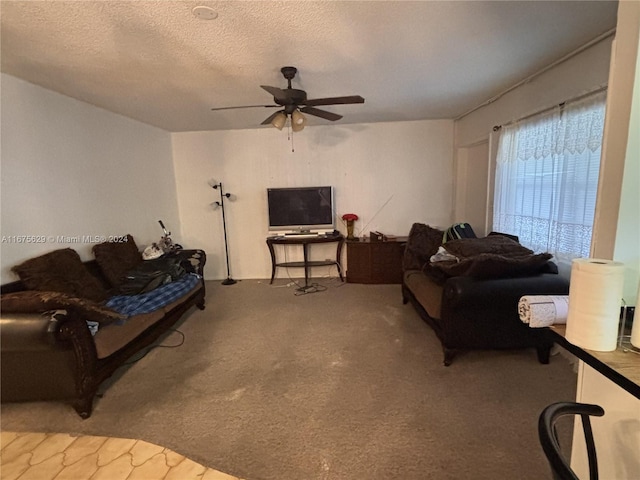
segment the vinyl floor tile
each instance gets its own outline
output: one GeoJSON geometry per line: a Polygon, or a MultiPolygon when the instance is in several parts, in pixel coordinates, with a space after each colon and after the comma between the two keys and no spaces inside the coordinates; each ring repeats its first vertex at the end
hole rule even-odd
{"type": "Polygon", "coordinates": [[[61,433],[48,434],[32,432],[27,433],[9,432],[2,431],[0,435],[0,477],[4,480],[209,480],[241,480],[241,479],[201,465],[166,448],[140,440],[89,436],[76,437],[61,433]]]}

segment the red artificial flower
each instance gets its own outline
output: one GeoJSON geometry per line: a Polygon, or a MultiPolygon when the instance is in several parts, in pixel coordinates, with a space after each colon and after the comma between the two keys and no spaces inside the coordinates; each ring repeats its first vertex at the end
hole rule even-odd
{"type": "Polygon", "coordinates": [[[358,216],[355,214],[351,213],[347,213],[342,215],[342,219],[346,221],[353,221],[358,220],[358,216]]]}

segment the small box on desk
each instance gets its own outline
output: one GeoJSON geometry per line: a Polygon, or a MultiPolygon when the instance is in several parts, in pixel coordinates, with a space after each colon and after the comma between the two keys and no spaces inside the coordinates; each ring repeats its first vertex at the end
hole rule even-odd
{"type": "Polygon", "coordinates": [[[373,242],[378,242],[397,241],[398,237],[395,235],[387,235],[377,231],[371,231],[370,234],[370,241],[373,242]]]}
{"type": "Polygon", "coordinates": [[[371,231],[370,234],[370,242],[381,242],[385,240],[385,235],[380,232],[375,231],[371,231]]]}

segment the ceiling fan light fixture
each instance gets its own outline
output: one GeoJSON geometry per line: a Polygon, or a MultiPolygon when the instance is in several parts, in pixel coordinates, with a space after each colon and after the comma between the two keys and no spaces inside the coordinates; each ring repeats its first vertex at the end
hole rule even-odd
{"type": "Polygon", "coordinates": [[[308,99],[306,91],[292,88],[291,81],[298,71],[295,67],[287,66],[280,69],[287,82],[287,88],[282,88],[265,85],[260,85],[261,88],[273,96],[274,105],[249,105],[212,108],[213,111],[233,109],[263,107],[271,107],[282,108],[282,110],[270,115],[262,121],[259,125],[272,125],[280,130],[285,127],[290,117],[290,124],[292,132],[299,132],[306,126],[307,118],[303,113],[331,121],[341,120],[342,115],[318,108],[316,106],[355,104],[364,103],[364,98],[357,95],[308,99]]]}
{"type": "Polygon", "coordinates": [[[282,130],[285,125],[287,120],[287,117],[283,112],[279,112],[272,120],[271,122],[272,126],[273,126],[279,130],[282,130]]]}
{"type": "Polygon", "coordinates": [[[295,110],[291,115],[291,121],[292,131],[297,132],[303,130],[306,124],[306,118],[299,110],[295,110]]]}

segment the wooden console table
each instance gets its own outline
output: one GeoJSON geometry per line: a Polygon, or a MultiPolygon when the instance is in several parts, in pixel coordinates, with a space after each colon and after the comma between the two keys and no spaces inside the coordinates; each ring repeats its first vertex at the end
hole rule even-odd
{"type": "Polygon", "coordinates": [[[272,268],[270,283],[273,283],[277,267],[297,267],[304,268],[305,280],[305,284],[304,289],[308,288],[309,272],[309,267],[336,265],[341,281],[344,281],[340,262],[342,249],[344,242],[344,237],[341,233],[312,236],[299,235],[283,236],[269,236],[266,241],[271,256],[272,268]],[[337,242],[336,257],[336,261],[328,260],[314,261],[309,259],[309,245],[314,244],[326,243],[337,242]],[[285,262],[277,262],[274,247],[274,245],[303,245],[303,261],[285,262]]]}

